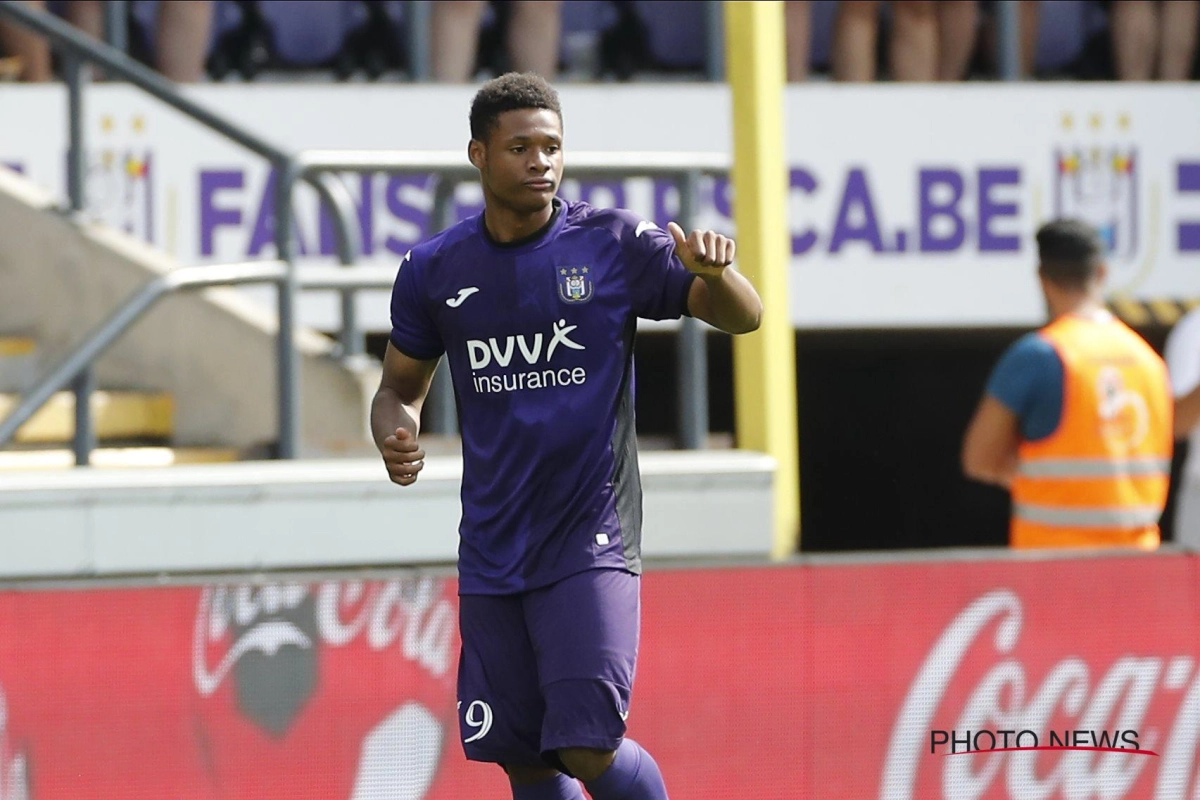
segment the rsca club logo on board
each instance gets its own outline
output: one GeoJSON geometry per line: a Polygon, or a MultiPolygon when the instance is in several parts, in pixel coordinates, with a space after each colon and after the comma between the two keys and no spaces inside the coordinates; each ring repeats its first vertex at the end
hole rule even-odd
{"type": "Polygon", "coordinates": [[[1116,119],[1097,112],[1087,115],[1064,111],[1061,119],[1062,139],[1054,151],[1054,203],[1057,216],[1083,219],[1096,227],[1105,241],[1110,259],[1125,261],[1133,259],[1138,253],[1139,174],[1140,160],[1131,134],[1132,120],[1128,113],[1116,114],[1116,119]]]}
{"type": "Polygon", "coordinates": [[[586,347],[573,339],[572,335],[579,327],[561,319],[552,324],[549,334],[542,333],[510,335],[501,338],[469,339],[465,342],[475,391],[482,394],[522,391],[585,384],[588,372],[581,366],[569,367],[560,364],[562,354],[572,351],[584,351],[586,347]],[[484,370],[497,369],[503,370],[496,374],[478,374],[484,370]]]}

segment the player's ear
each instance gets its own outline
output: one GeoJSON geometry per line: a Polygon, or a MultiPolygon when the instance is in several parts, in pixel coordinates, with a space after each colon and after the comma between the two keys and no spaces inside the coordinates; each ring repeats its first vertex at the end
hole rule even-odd
{"type": "Polygon", "coordinates": [[[478,169],[482,169],[485,161],[485,147],[483,143],[475,139],[471,139],[468,144],[467,153],[470,163],[478,169]]]}

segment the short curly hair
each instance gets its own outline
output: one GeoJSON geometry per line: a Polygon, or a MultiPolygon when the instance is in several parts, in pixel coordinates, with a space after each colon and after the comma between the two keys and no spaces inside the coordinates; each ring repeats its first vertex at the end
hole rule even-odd
{"type": "Polygon", "coordinates": [[[524,109],[545,109],[555,112],[561,123],[562,115],[558,94],[546,80],[536,74],[510,72],[486,82],[474,96],[470,113],[470,129],[472,138],[479,141],[485,141],[497,124],[500,115],[508,111],[524,109]]]}

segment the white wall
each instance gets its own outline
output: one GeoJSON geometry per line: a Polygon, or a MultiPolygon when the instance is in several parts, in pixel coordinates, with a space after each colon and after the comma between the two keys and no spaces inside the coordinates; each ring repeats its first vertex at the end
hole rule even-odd
{"type": "MultiPolygon", "coordinates": [[[[63,472],[13,474],[0,483],[0,577],[75,576],[293,568],[448,563],[456,560],[461,461],[453,457],[431,457],[417,484],[403,489],[390,483],[379,460],[254,462],[144,470],[77,469],[63,472]]],[[[645,501],[644,550],[647,558],[767,555],[771,548],[773,460],[757,453],[725,452],[655,452],[641,454],[645,501]]]]}

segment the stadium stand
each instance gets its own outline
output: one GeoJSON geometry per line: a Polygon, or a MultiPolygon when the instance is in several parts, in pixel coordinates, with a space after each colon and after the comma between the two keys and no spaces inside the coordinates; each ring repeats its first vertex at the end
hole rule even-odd
{"type": "Polygon", "coordinates": [[[1065,70],[1081,56],[1086,40],[1086,24],[1087,4],[1081,0],[1064,0],[1061,2],[1042,4],[1035,63],[1038,73],[1057,73],[1065,70]]]}
{"type": "Polygon", "coordinates": [[[580,0],[576,2],[566,2],[562,9],[562,35],[560,47],[560,57],[563,67],[563,77],[571,79],[592,80],[600,77],[603,65],[601,59],[602,41],[618,22],[618,12],[614,4],[605,0],[580,0]]]}
{"type": "Polygon", "coordinates": [[[631,4],[646,33],[647,56],[651,65],[662,70],[701,70],[704,65],[704,49],[698,45],[703,42],[705,21],[703,3],[686,0],[676,3],[664,3],[651,0],[636,0],[631,4]]]}
{"type": "MultiPolygon", "coordinates": [[[[418,77],[411,46],[413,11],[406,0],[213,0],[213,22],[207,49],[207,75],[213,80],[410,80],[418,77]]],[[[560,66],[564,80],[618,80],[705,79],[710,72],[706,63],[706,3],[701,0],[574,0],[561,4],[560,66]]],[[[1114,25],[1122,23],[1112,4],[1091,0],[1022,3],[1022,20],[1036,25],[1037,35],[1028,38],[1035,52],[1026,56],[1028,77],[1042,79],[1112,79],[1118,75],[1113,56],[1114,25]]],[[[512,63],[506,51],[506,31],[513,14],[512,7],[502,0],[485,4],[479,26],[476,78],[505,71],[512,63]]],[[[807,5],[809,75],[824,78],[831,73],[839,0],[811,0],[807,5]]],[[[160,0],[135,0],[128,4],[130,53],[149,64],[156,63],[160,0]]],[[[981,21],[969,78],[996,78],[994,3],[980,3],[981,21]]],[[[886,54],[895,13],[891,3],[881,3],[879,14],[879,50],[886,54]]],[[[62,2],[49,2],[49,9],[74,20],[81,15],[62,2]]],[[[885,79],[888,59],[879,61],[885,79]]]]}
{"type": "MultiPolygon", "coordinates": [[[[159,23],[161,4],[160,0],[135,0],[130,4],[129,15],[130,50],[148,63],[155,63],[159,45],[159,23]]],[[[242,5],[232,0],[213,0],[213,22],[208,41],[207,56],[210,60],[224,39],[239,30],[243,25],[245,18],[242,5]]]]}

